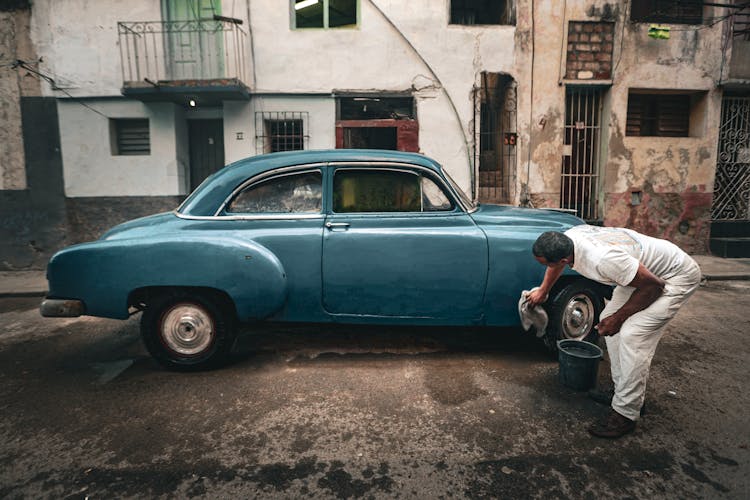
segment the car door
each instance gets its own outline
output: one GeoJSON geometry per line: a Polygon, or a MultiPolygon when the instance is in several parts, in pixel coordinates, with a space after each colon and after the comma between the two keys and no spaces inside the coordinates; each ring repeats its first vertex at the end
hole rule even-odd
{"type": "Polygon", "coordinates": [[[486,281],[488,253],[485,235],[455,201],[438,176],[426,169],[404,166],[340,165],[332,168],[329,189],[332,194],[328,210],[323,239],[322,271],[323,304],[326,311],[332,315],[436,319],[446,323],[478,320],[481,316],[481,308],[486,281]]]}
{"type": "MultiPolygon", "coordinates": [[[[271,251],[283,266],[287,284],[286,306],[274,319],[309,321],[320,321],[328,319],[320,304],[320,277],[321,243],[324,219],[323,209],[324,169],[322,165],[303,166],[283,168],[246,181],[227,204],[221,214],[232,219],[231,226],[240,237],[253,240],[271,251]]],[[[262,286],[262,283],[247,283],[247,286],[262,286]]]]}

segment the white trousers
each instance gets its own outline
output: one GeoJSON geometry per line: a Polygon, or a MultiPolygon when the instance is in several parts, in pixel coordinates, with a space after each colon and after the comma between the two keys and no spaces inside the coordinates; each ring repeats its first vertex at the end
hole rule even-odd
{"type": "MultiPolygon", "coordinates": [[[[650,365],[658,343],[663,333],[663,328],[698,287],[701,279],[700,268],[692,258],[686,257],[681,270],[675,275],[667,279],[663,295],[647,308],[629,317],[623,324],[618,334],[605,337],[611,365],[611,372],[615,391],[611,407],[620,414],[631,420],[638,420],[645,396],[646,384],[649,374],[650,365]]],[[[602,319],[611,315],[625,304],[635,289],[631,287],[617,286],[613,292],[613,296],[600,315],[602,319]]]]}

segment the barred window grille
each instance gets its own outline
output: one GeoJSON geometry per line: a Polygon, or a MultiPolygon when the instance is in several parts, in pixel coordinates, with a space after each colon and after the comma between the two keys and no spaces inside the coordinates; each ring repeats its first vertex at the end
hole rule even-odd
{"type": "Polygon", "coordinates": [[[110,141],[111,151],[113,156],[126,155],[150,155],[150,144],[149,119],[110,119],[110,141]]]}
{"type": "Polygon", "coordinates": [[[599,181],[601,117],[603,91],[597,88],[579,87],[569,87],[566,91],[566,110],[564,134],[564,148],[561,183],[561,208],[574,210],[578,216],[588,221],[599,221],[599,181]]]}
{"type": "Polygon", "coordinates": [[[633,0],[631,8],[631,20],[637,22],[657,22],[681,24],[701,24],[703,20],[703,0],[633,0]]]}
{"type": "Polygon", "coordinates": [[[629,93],[626,126],[626,136],[633,136],[689,137],[691,100],[690,95],[637,94],[629,93]]]}
{"type": "Polygon", "coordinates": [[[307,149],[309,136],[304,133],[308,128],[308,112],[257,112],[256,117],[256,150],[258,154],[286,151],[302,150],[307,149]]]}

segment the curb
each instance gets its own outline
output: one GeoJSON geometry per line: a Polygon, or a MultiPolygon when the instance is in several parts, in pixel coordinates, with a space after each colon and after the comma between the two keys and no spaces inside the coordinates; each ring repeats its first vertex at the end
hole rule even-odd
{"type": "Polygon", "coordinates": [[[750,280],[750,275],[746,274],[722,274],[718,275],[704,274],[703,279],[710,281],[729,281],[750,280]]]}
{"type": "Polygon", "coordinates": [[[44,297],[47,295],[47,291],[27,291],[23,292],[0,292],[0,298],[14,298],[35,297],[44,297]]]}

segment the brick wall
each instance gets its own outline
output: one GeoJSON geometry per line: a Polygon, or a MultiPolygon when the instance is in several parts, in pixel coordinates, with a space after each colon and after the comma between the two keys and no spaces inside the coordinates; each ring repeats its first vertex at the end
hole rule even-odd
{"type": "Polygon", "coordinates": [[[566,69],[566,79],[573,80],[611,80],[613,61],[614,22],[596,22],[570,21],[568,29],[566,69]]]}

